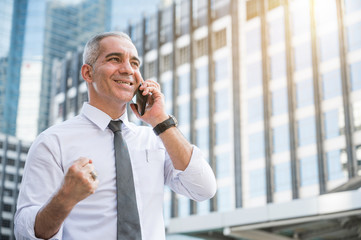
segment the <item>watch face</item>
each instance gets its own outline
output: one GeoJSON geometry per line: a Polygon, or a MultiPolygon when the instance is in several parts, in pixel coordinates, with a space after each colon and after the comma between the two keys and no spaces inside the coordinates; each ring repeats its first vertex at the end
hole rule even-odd
{"type": "Polygon", "coordinates": [[[170,119],[171,117],[174,122],[176,127],[178,126],[178,122],[176,118],[172,115],[168,115],[170,116],[170,119]]]}

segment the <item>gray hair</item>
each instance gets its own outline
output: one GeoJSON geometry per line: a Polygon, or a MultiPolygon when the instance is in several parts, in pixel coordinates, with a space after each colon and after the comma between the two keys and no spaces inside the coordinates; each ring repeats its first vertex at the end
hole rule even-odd
{"type": "Polygon", "coordinates": [[[83,64],[87,64],[91,66],[95,63],[100,53],[99,46],[99,42],[104,38],[112,36],[129,40],[131,43],[132,41],[131,39],[126,33],[122,32],[106,32],[98,34],[97,34],[91,37],[84,47],[83,58],[83,64]]]}

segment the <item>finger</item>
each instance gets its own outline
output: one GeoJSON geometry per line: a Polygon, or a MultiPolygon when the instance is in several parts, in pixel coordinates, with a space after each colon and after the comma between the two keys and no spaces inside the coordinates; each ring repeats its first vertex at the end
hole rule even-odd
{"type": "Polygon", "coordinates": [[[136,104],[132,103],[131,105],[130,103],[130,106],[133,112],[139,120],[140,116],[138,112],[136,104]]]}
{"type": "Polygon", "coordinates": [[[73,165],[77,165],[83,167],[88,164],[90,163],[91,165],[92,161],[92,160],[88,158],[84,157],[82,157],[78,158],[78,159],[74,161],[73,165]]]}
{"type": "Polygon", "coordinates": [[[144,84],[144,81],[139,71],[140,70],[134,72],[134,76],[136,80],[136,82],[139,84],[137,85],[141,84],[144,84]]]}

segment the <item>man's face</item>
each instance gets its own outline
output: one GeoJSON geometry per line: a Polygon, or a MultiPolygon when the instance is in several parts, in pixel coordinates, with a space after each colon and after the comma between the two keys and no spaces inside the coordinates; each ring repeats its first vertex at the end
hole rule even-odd
{"type": "Polygon", "coordinates": [[[92,82],[92,95],[90,101],[96,101],[96,103],[111,107],[114,104],[121,106],[130,101],[133,97],[140,83],[134,76],[135,71],[139,71],[140,64],[137,51],[134,45],[129,40],[122,38],[110,36],[105,38],[100,41],[100,52],[96,61],[92,67],[93,71],[92,82]]]}

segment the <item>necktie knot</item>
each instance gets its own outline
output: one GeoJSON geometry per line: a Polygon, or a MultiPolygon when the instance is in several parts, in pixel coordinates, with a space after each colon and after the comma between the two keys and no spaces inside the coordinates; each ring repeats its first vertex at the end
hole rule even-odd
{"type": "Polygon", "coordinates": [[[108,127],[115,133],[119,131],[121,131],[121,124],[123,123],[122,120],[118,120],[114,121],[113,120],[109,123],[108,127]]]}

